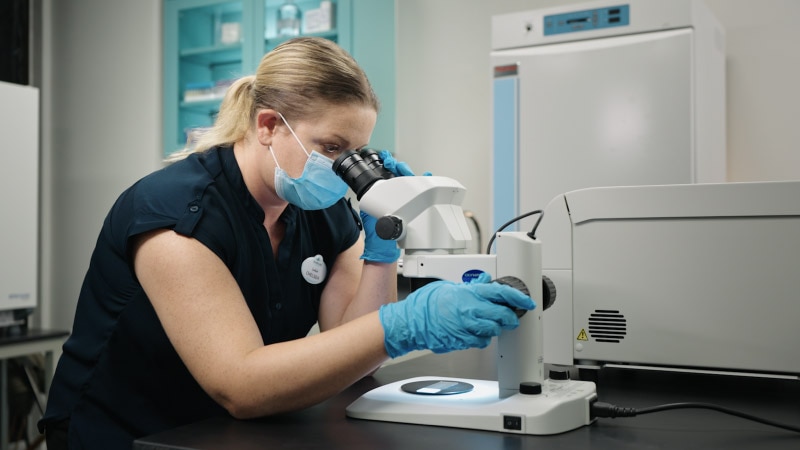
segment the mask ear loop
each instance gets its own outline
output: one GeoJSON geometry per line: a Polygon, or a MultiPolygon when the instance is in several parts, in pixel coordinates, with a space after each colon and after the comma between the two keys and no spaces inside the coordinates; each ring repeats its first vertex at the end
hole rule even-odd
{"type": "Polygon", "coordinates": [[[275,154],[274,156],[274,151],[271,145],[268,145],[269,150],[272,157],[274,161],[277,168],[281,170],[282,170],[277,160],[275,154]]]}
{"type": "MultiPolygon", "coordinates": [[[[300,145],[303,150],[307,156],[307,157],[311,158],[311,153],[307,151],[302,142],[298,137],[291,126],[288,123],[288,122],[282,114],[282,113],[278,112],[279,117],[280,116],[284,123],[290,131],[293,136],[300,145]]],[[[274,159],[274,154],[273,157],[274,159]]]]}

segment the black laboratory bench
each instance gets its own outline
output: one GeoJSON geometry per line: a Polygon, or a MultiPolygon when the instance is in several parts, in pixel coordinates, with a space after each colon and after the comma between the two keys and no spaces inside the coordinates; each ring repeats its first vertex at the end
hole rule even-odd
{"type": "MultiPolygon", "coordinates": [[[[262,419],[245,421],[226,418],[210,419],[136,440],[135,450],[175,449],[233,449],[242,450],[272,448],[347,450],[402,449],[461,449],[588,449],[800,449],[800,434],[711,410],[685,409],[659,412],[627,418],[599,419],[590,425],[558,435],[540,436],[361,420],[346,417],[345,408],[362,394],[383,384],[420,376],[462,377],[476,379],[496,379],[493,345],[485,350],[469,350],[442,355],[426,355],[382,367],[374,376],[360,381],[332,399],[300,412],[262,419]]],[[[675,402],[705,402],[797,427],[800,423],[800,381],[795,379],[753,378],[738,376],[607,368],[599,372],[596,382],[599,400],[621,406],[641,408],[675,402]]]]}

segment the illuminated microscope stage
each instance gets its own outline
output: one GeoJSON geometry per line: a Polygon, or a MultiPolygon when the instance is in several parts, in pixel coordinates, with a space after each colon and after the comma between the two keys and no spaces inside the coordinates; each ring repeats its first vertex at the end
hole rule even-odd
{"type": "Polygon", "coordinates": [[[499,398],[498,382],[493,381],[436,377],[419,377],[393,383],[371,390],[347,407],[347,415],[352,418],[383,421],[473,429],[533,435],[546,435],[566,432],[591,423],[589,408],[591,402],[597,398],[595,383],[583,381],[546,379],[543,383],[533,383],[522,386],[521,392],[503,399],[499,398]]]}

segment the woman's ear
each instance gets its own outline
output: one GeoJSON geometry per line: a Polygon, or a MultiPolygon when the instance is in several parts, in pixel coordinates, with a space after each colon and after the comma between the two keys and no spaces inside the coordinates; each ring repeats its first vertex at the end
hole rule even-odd
{"type": "Polygon", "coordinates": [[[279,118],[279,116],[277,112],[271,109],[261,109],[257,112],[256,121],[256,125],[257,137],[260,144],[264,146],[270,145],[274,136],[279,118]]]}

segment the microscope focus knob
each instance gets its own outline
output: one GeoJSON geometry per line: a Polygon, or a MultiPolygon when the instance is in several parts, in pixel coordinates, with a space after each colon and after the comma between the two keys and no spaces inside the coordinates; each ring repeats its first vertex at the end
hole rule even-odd
{"type": "MultiPolygon", "coordinates": [[[[504,276],[492,281],[502,284],[507,285],[520,291],[529,296],[530,292],[524,282],[520,279],[516,277],[512,276],[504,276]]],[[[527,311],[523,309],[513,307],[512,309],[518,318],[522,317],[527,311]]]]}
{"type": "MultiPolygon", "coordinates": [[[[556,287],[552,280],[546,276],[542,276],[542,298],[540,303],[537,298],[533,300],[542,305],[542,310],[546,310],[554,304],[556,297],[556,287]]],[[[499,283],[508,285],[521,291],[527,295],[531,294],[523,281],[518,278],[511,276],[505,276],[494,280],[499,283]]],[[[525,310],[515,310],[518,317],[524,316],[525,310]]]]}
{"type": "Polygon", "coordinates": [[[543,296],[542,300],[543,306],[543,310],[545,310],[552,306],[555,302],[556,298],[556,287],[553,281],[548,277],[543,275],[542,278],[543,282],[542,287],[543,288],[542,292],[543,296]]]}
{"type": "Polygon", "coordinates": [[[377,220],[375,227],[376,234],[381,238],[385,240],[395,240],[401,238],[403,231],[403,220],[395,216],[388,215],[382,217],[377,220]]]}

